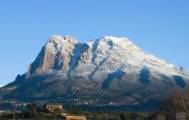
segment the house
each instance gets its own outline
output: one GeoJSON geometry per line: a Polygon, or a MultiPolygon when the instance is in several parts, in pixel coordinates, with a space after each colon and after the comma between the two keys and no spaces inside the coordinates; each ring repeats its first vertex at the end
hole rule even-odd
{"type": "Polygon", "coordinates": [[[0,110],[0,111],[0,115],[4,113],[6,112],[2,110],[0,110]]]}
{"type": "Polygon", "coordinates": [[[65,115],[65,120],[87,120],[86,117],[87,116],[77,116],[67,115],[66,117],[65,115]]]}
{"type": "Polygon", "coordinates": [[[50,112],[59,112],[62,117],[66,120],[87,120],[86,117],[87,116],[79,115],[80,116],[75,115],[71,115],[67,113],[64,112],[64,108],[62,104],[56,104],[58,103],[54,104],[47,104],[45,105],[45,109],[50,112]]]}
{"type": "Polygon", "coordinates": [[[63,105],[61,104],[46,104],[45,107],[46,110],[50,112],[57,112],[55,111],[63,112],[64,110],[63,105]]]}

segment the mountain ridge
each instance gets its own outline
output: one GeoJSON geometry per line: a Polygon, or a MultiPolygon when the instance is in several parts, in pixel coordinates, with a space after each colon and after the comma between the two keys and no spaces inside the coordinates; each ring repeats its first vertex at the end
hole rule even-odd
{"type": "Polygon", "coordinates": [[[50,37],[46,44],[42,48],[36,59],[29,67],[26,73],[22,75],[18,75],[15,81],[0,89],[2,94],[0,98],[5,99],[34,100],[48,100],[74,102],[80,104],[84,103],[87,101],[94,101],[90,104],[107,104],[111,102],[119,104],[141,103],[153,99],[157,99],[165,97],[170,93],[173,88],[179,87],[180,89],[184,89],[188,86],[189,76],[184,70],[172,64],[170,64],[147,52],[136,46],[132,41],[125,37],[121,37],[119,38],[111,36],[105,36],[96,40],[90,41],[85,43],[81,43],[71,36],[65,36],[55,35],[50,37]]]}

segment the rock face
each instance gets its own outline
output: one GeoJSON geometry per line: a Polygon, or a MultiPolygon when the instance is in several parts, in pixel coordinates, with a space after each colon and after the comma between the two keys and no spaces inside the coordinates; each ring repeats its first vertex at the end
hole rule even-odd
{"type": "Polygon", "coordinates": [[[56,35],[49,38],[48,42],[43,46],[41,51],[34,62],[29,67],[28,71],[22,75],[18,75],[15,81],[0,89],[2,99],[15,99],[25,101],[33,100],[34,101],[42,100],[47,101],[56,101],[80,104],[120,104],[143,103],[155,99],[160,99],[167,96],[175,87],[182,89],[186,88],[188,86],[189,78],[188,74],[182,69],[166,62],[140,49],[127,38],[118,38],[110,36],[106,36],[96,40],[85,43],[81,43],[72,37],[70,36],[58,36],[56,35]]]}

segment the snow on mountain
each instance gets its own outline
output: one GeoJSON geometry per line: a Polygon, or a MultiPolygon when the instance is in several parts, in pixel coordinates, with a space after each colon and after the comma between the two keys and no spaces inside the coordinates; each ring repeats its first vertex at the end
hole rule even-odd
{"type": "MultiPolygon", "coordinates": [[[[63,97],[62,100],[70,100],[70,94],[76,98],[84,100],[86,95],[91,99],[98,99],[98,103],[106,102],[108,97],[108,101],[120,103],[125,103],[136,102],[139,98],[143,100],[166,96],[173,88],[178,87],[183,89],[188,86],[189,76],[184,70],[157,57],[143,50],[135,45],[132,41],[125,37],[121,37],[105,36],[96,40],[89,41],[85,43],[78,42],[76,39],[70,36],[65,36],[55,35],[50,37],[46,44],[45,44],[35,60],[29,67],[28,71],[23,75],[17,77],[15,81],[6,86],[6,90],[12,90],[7,93],[4,93],[4,97],[9,98],[23,99],[30,98],[46,98],[55,96],[63,97]],[[114,99],[115,96],[119,97],[120,101],[114,99]],[[107,96],[103,98],[102,96],[107,96]]],[[[56,97],[53,98],[57,100],[56,97]]]]}
{"type": "Polygon", "coordinates": [[[41,53],[36,60],[31,66],[29,70],[32,75],[31,71],[35,71],[35,72],[40,74],[44,72],[55,70],[61,70],[62,73],[69,73],[73,75],[81,75],[93,77],[95,73],[101,74],[102,72],[109,73],[114,71],[120,68],[123,70],[131,69],[135,68],[135,71],[139,71],[143,68],[146,67],[154,72],[165,74],[170,76],[175,75],[179,75],[183,76],[183,72],[179,70],[179,68],[160,59],[156,57],[151,54],[146,52],[139,48],[127,38],[123,37],[124,38],[119,38],[110,36],[106,36],[94,41],[90,41],[86,43],[80,43],[76,40],[70,36],[64,36],[66,37],[56,35],[51,37],[50,37],[48,42],[43,48],[41,53]],[[41,56],[41,63],[38,63],[41,56]],[[36,70],[32,70],[35,68],[36,67],[36,70]],[[38,65],[37,68],[36,64],[38,65]]]}

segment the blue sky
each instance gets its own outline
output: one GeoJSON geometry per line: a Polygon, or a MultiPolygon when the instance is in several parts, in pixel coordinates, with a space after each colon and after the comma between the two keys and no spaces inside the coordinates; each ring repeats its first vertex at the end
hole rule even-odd
{"type": "Polygon", "coordinates": [[[83,42],[87,41],[91,39],[95,39],[105,35],[122,36],[129,37],[137,45],[147,51],[169,62],[183,67],[187,70],[189,70],[189,14],[189,0],[32,0],[28,1],[24,0],[1,0],[0,3],[0,77],[0,85],[4,85],[14,80],[17,74],[21,74],[25,72],[29,64],[34,60],[41,48],[45,43],[50,35],[56,34],[67,35],[71,35],[83,42]]]}

